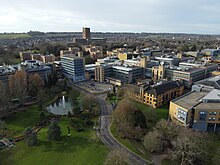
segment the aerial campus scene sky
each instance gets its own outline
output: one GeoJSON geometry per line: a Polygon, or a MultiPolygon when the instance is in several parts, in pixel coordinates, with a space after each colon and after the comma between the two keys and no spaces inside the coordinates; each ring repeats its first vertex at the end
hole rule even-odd
{"type": "Polygon", "coordinates": [[[81,31],[81,26],[86,26],[91,27],[92,31],[97,32],[171,32],[211,34],[220,34],[220,12],[219,8],[220,4],[220,0],[83,0],[5,0],[0,0],[0,32],[26,32],[31,30],[48,32],[52,31],[63,32],[81,31]]]}

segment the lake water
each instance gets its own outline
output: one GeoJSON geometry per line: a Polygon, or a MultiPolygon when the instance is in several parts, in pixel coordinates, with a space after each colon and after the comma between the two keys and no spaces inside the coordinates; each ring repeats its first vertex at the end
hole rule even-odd
{"type": "Polygon", "coordinates": [[[47,109],[46,107],[47,111],[53,114],[58,115],[68,115],[69,111],[72,115],[73,113],[73,102],[69,99],[67,98],[69,97],[64,97],[64,96],[58,99],[53,103],[48,106],[47,105],[47,109]]]}

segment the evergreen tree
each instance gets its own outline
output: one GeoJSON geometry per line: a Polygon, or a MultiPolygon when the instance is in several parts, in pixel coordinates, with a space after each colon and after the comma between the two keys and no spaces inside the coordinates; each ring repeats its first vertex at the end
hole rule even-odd
{"type": "Polygon", "coordinates": [[[35,146],[37,143],[37,133],[31,130],[33,129],[31,127],[27,127],[29,128],[26,128],[23,134],[24,134],[24,139],[27,145],[30,146],[35,146]]]}
{"type": "Polygon", "coordinates": [[[61,133],[60,126],[56,123],[58,122],[52,121],[50,125],[49,124],[48,133],[48,139],[51,140],[57,140],[57,141],[61,139],[61,133]]]}

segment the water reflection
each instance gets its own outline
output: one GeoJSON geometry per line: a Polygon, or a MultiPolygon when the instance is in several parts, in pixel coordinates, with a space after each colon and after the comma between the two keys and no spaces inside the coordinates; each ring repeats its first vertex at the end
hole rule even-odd
{"type": "Polygon", "coordinates": [[[51,104],[46,108],[48,112],[52,113],[56,115],[68,115],[69,111],[72,115],[73,113],[73,103],[70,98],[69,100],[68,97],[61,96],[63,97],[58,99],[53,103],[51,104]]]}

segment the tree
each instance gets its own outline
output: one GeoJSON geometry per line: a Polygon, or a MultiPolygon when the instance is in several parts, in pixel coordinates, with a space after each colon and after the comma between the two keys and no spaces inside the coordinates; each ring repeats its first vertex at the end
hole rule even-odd
{"type": "Polygon", "coordinates": [[[10,98],[9,97],[9,93],[8,89],[5,84],[2,83],[2,81],[0,81],[0,109],[1,107],[4,112],[7,108],[9,104],[10,98]]]}
{"type": "Polygon", "coordinates": [[[143,113],[142,111],[138,110],[134,112],[134,117],[133,115],[134,121],[134,125],[135,127],[140,126],[140,128],[144,129],[147,128],[146,119],[146,118],[143,113]]]}
{"type": "Polygon", "coordinates": [[[113,114],[117,128],[118,133],[120,133],[122,137],[127,138],[129,138],[139,140],[142,138],[146,128],[146,119],[143,113],[135,108],[129,101],[124,99],[125,100],[120,101],[118,105],[113,114]]]}
{"type": "Polygon", "coordinates": [[[127,161],[128,157],[128,154],[122,149],[115,149],[117,150],[112,150],[108,155],[105,161],[105,165],[127,165],[126,159],[127,161]]]}
{"type": "Polygon", "coordinates": [[[191,130],[183,127],[178,137],[172,141],[173,148],[172,148],[170,152],[172,159],[178,161],[181,165],[185,165],[202,164],[203,159],[205,156],[205,152],[203,152],[204,144],[205,146],[204,137],[201,133],[195,132],[194,132],[191,130]]]}
{"type": "Polygon", "coordinates": [[[22,104],[27,96],[27,77],[26,72],[22,71],[18,71],[13,75],[9,76],[9,86],[10,92],[12,96],[12,97],[17,98],[18,98],[21,104],[22,104]]]}
{"type": "Polygon", "coordinates": [[[80,98],[81,104],[83,109],[88,109],[91,113],[92,107],[93,105],[97,103],[97,102],[94,96],[87,95],[83,94],[82,96],[81,94],[81,100],[80,98]]]}
{"type": "Polygon", "coordinates": [[[6,135],[7,135],[6,125],[4,121],[0,120],[0,140],[2,138],[6,135]]]}
{"type": "Polygon", "coordinates": [[[29,76],[28,88],[28,92],[30,96],[35,96],[35,98],[38,94],[41,89],[42,91],[42,89],[44,85],[44,81],[41,76],[37,73],[34,74],[29,76]]]}
{"type": "Polygon", "coordinates": [[[46,116],[44,111],[42,110],[40,114],[40,120],[43,121],[46,119],[46,116]]]}
{"type": "Polygon", "coordinates": [[[37,133],[34,131],[33,131],[31,127],[29,127],[25,129],[23,134],[24,138],[25,141],[28,146],[35,146],[37,143],[37,133]]]}
{"type": "Polygon", "coordinates": [[[48,139],[51,140],[57,140],[57,141],[61,139],[61,131],[60,127],[57,123],[56,121],[52,121],[49,126],[48,129],[48,139]]]}
{"type": "Polygon", "coordinates": [[[162,145],[162,140],[161,142],[162,137],[161,133],[158,133],[160,132],[153,130],[155,131],[152,131],[146,134],[144,138],[144,146],[148,151],[153,152],[161,152],[162,150],[161,151],[162,147],[161,149],[162,145]]]}
{"type": "Polygon", "coordinates": [[[166,149],[167,148],[172,147],[172,140],[176,138],[179,134],[180,129],[178,128],[181,127],[175,124],[176,123],[166,121],[166,120],[163,119],[159,121],[156,125],[154,129],[154,130],[159,132],[161,135],[161,140],[163,144],[162,146],[162,150],[166,149]]]}
{"type": "Polygon", "coordinates": [[[220,149],[219,147],[212,159],[212,165],[219,165],[220,163],[220,149]]]}

